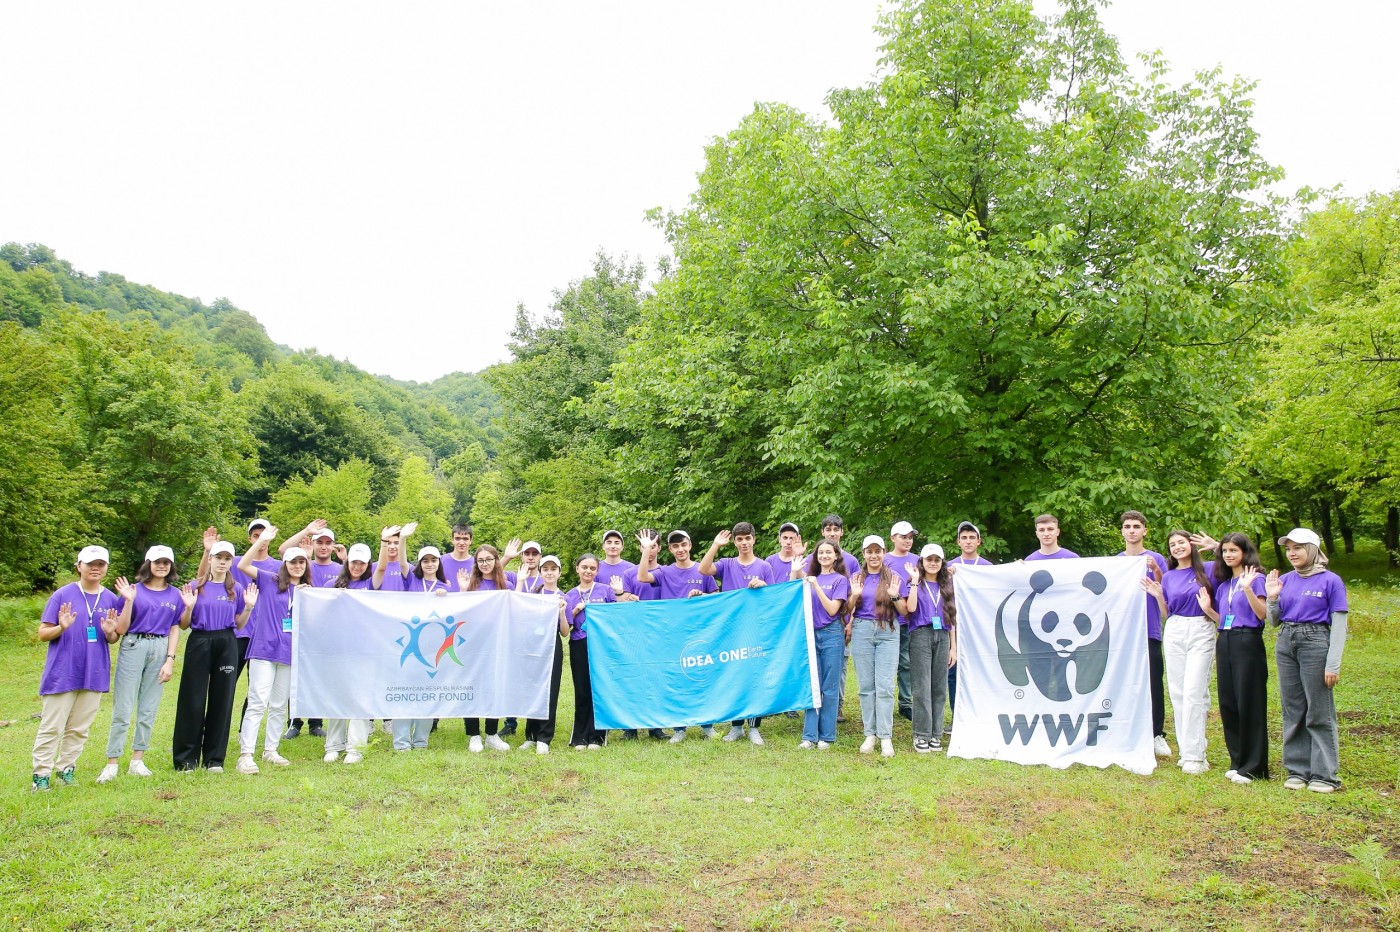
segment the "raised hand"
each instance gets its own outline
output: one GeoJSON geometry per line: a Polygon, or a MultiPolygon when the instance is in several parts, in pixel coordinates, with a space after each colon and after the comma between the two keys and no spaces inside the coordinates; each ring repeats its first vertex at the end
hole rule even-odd
{"type": "Polygon", "coordinates": [[[196,606],[197,596],[193,588],[193,584],[188,582],[179,589],[181,599],[187,609],[191,609],[196,606]]]}
{"type": "Polygon", "coordinates": [[[261,531],[258,539],[260,543],[264,542],[269,543],[276,538],[278,531],[276,527],[268,526],[261,531]]]}
{"type": "Polygon", "coordinates": [[[1275,600],[1280,596],[1282,589],[1282,583],[1277,569],[1270,572],[1266,578],[1265,585],[1267,599],[1275,600]]]}
{"type": "Polygon", "coordinates": [[[517,537],[512,537],[507,543],[506,547],[500,558],[500,564],[502,567],[517,558],[520,554],[520,549],[522,542],[521,538],[517,537]]]}
{"type": "Polygon", "coordinates": [[[1149,565],[1148,569],[1152,579],[1156,580],[1159,584],[1162,579],[1163,573],[1161,566],[1155,560],[1149,560],[1149,565]]]}
{"type": "Polygon", "coordinates": [[[114,609],[109,608],[107,611],[100,624],[102,630],[104,634],[109,636],[115,632],[118,624],[119,618],[118,612],[114,609]]]}
{"type": "Polygon", "coordinates": [[[338,559],[342,562],[346,560],[348,551],[342,543],[335,543],[333,546],[333,552],[338,559]]]}
{"type": "Polygon", "coordinates": [[[721,530],[715,535],[714,543],[721,547],[728,545],[732,539],[732,532],[729,530],[721,530]]]}
{"type": "Polygon", "coordinates": [[[919,582],[922,573],[921,566],[922,560],[919,561],[911,563],[906,566],[906,571],[909,576],[911,582],[919,582]]]}
{"type": "Polygon", "coordinates": [[[400,526],[395,525],[384,527],[381,531],[381,542],[387,542],[387,539],[393,536],[400,535],[401,537],[401,530],[400,526]]]}
{"type": "Polygon", "coordinates": [[[124,577],[118,577],[114,583],[114,588],[118,594],[125,600],[130,601],[134,599],[136,595],[136,588],[124,577]]]}
{"type": "Polygon", "coordinates": [[[889,597],[893,600],[897,600],[900,596],[900,585],[896,579],[892,579],[887,589],[889,597]]]}
{"type": "Polygon", "coordinates": [[[205,554],[210,552],[214,544],[218,542],[219,536],[217,528],[210,526],[203,531],[202,541],[205,554]]]}
{"type": "Polygon", "coordinates": [[[470,582],[471,574],[466,568],[459,568],[457,572],[456,579],[458,584],[459,590],[465,591],[470,582]]]}
{"type": "Polygon", "coordinates": [[[1162,596],[1162,587],[1159,579],[1145,577],[1142,581],[1142,588],[1150,595],[1157,597],[1162,596]]]}
{"type": "Polygon", "coordinates": [[[412,521],[404,525],[403,525],[399,532],[402,541],[406,541],[416,530],[418,526],[418,522],[412,521]]]}
{"type": "Polygon", "coordinates": [[[244,594],[244,599],[245,607],[250,609],[254,607],[258,599],[259,593],[258,587],[256,583],[250,583],[245,587],[244,594]]]}
{"type": "Polygon", "coordinates": [[[76,612],[70,603],[63,603],[60,607],[58,615],[58,626],[64,630],[68,629],[76,619],[76,612]]]}
{"type": "Polygon", "coordinates": [[[1239,580],[1241,587],[1247,590],[1251,587],[1253,582],[1260,574],[1256,567],[1250,566],[1244,568],[1239,576],[1239,580]]]}
{"type": "Polygon", "coordinates": [[[1196,533],[1189,535],[1190,542],[1198,549],[1204,552],[1210,552],[1216,550],[1219,544],[1215,539],[1205,534],[1196,533]]]}
{"type": "Polygon", "coordinates": [[[1210,610],[1213,608],[1211,595],[1205,586],[1198,588],[1196,595],[1197,601],[1200,607],[1204,610],[1210,610]]]}

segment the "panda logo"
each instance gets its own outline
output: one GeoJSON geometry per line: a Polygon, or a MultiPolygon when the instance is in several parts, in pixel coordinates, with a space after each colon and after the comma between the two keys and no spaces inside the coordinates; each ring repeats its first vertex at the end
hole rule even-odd
{"type": "MultiPolygon", "coordinates": [[[[1040,692],[1052,701],[1064,701],[1093,692],[1101,683],[1107,667],[1110,643],[1110,625],[1107,612],[1096,613],[1089,597],[1077,598],[1070,593],[1061,593],[1058,599],[1042,595],[1055,584],[1051,572],[1040,570],[1031,575],[1029,582],[1032,592],[1025,597],[1016,614],[1017,647],[1008,640],[1004,618],[1008,604],[1018,595],[1014,591],[1003,600],[996,613],[996,634],[999,660],[1005,676],[1014,685],[1023,686],[1032,680],[1040,692]],[[1050,608],[1042,610],[1038,606],[1047,601],[1058,604],[1060,611],[1050,608]],[[1069,672],[1072,664],[1074,668],[1073,691],[1070,686],[1069,672]],[[1083,599],[1089,599],[1090,606],[1083,605],[1083,599]],[[1093,614],[1078,609],[1087,608],[1093,614]]],[[[1084,575],[1080,585],[1095,597],[1103,594],[1108,583],[1101,573],[1092,571],[1084,575]]]]}

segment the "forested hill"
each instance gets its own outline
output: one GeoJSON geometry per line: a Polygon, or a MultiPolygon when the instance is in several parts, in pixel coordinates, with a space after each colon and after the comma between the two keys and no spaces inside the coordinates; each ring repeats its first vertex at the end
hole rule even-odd
{"type": "Polygon", "coordinates": [[[11,459],[0,492],[0,590],[21,590],[48,580],[55,562],[79,540],[97,537],[123,552],[138,553],[151,541],[189,537],[191,528],[264,510],[289,483],[340,470],[360,478],[371,514],[398,494],[403,469],[422,472],[432,488],[450,490],[453,500],[443,515],[469,514],[476,472],[494,455],[495,435],[489,422],[500,413],[496,392],[476,374],[456,373],[432,383],[404,383],[373,375],[347,362],[275,344],[254,316],[222,298],[210,304],[129,281],[117,273],[84,274],[43,244],[0,246],[0,348],[6,399],[0,421],[0,445],[11,459]],[[470,464],[471,479],[457,474],[470,464]]]}

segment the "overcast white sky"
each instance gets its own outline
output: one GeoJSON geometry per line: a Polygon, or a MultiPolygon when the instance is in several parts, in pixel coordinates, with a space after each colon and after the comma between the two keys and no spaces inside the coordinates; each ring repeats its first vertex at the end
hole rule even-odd
{"type": "MultiPolygon", "coordinates": [[[[827,90],[866,82],[876,70],[873,0],[708,0],[704,3],[556,1],[524,4],[413,3],[190,4],[33,3],[7,5],[0,30],[0,79],[9,130],[0,147],[0,241],[42,242],[90,275],[104,270],[208,302],[223,296],[258,316],[276,341],[345,358],[373,372],[422,381],[502,360],[517,301],[543,313],[554,291],[587,274],[598,249],[655,262],[667,246],[642,213],[686,204],[708,140],[731,130],[756,101],[783,101],[824,116],[827,90]]],[[[1101,15],[1128,53],[1160,47],[1181,73],[1216,65],[1259,81],[1257,121],[1265,154],[1288,171],[1288,188],[1340,184],[1355,194],[1400,185],[1400,127],[1394,117],[1400,86],[1392,43],[1400,31],[1400,3],[1338,0],[1327,4],[1249,0],[1122,0],[1101,15]]]]}

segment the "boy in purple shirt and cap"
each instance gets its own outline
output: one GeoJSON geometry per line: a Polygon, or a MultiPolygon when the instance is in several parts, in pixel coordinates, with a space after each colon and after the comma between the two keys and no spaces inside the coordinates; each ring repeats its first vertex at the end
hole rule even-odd
{"type": "MultiPolygon", "coordinates": [[[[721,589],[727,592],[745,588],[757,588],[780,580],[775,580],[772,567],[768,562],[757,557],[753,550],[757,532],[752,524],[745,521],[737,523],[731,531],[720,531],[699,565],[699,572],[704,575],[718,577],[721,589]],[[715,558],[719,549],[732,541],[738,553],[736,557],[715,558]]],[[[760,732],[762,718],[754,718],[749,729],[750,742],[761,747],[764,742],[760,732]]],[[[742,719],[731,722],[731,729],[722,739],[731,742],[743,736],[745,723],[742,719]]]]}
{"type": "MultiPolygon", "coordinates": [[[[912,545],[917,532],[909,521],[899,521],[891,529],[891,550],[884,555],[884,562],[899,580],[909,580],[909,566],[917,567],[920,561],[918,555],[913,552],[912,545]]],[[[898,713],[908,720],[912,720],[912,696],[909,651],[909,627],[901,621],[900,628],[900,647],[897,674],[897,699],[898,713]]]]}
{"type": "MultiPolygon", "coordinates": [[[[689,598],[716,592],[714,577],[700,573],[698,564],[691,559],[692,540],[686,531],[677,529],[667,535],[667,544],[674,562],[667,566],[658,566],[656,560],[659,549],[659,539],[644,535],[640,538],[642,547],[641,562],[636,569],[637,583],[654,591],[656,599],[665,600],[689,598]]],[[[675,727],[669,743],[677,744],[684,741],[686,727],[675,727]]],[[[714,725],[705,725],[701,730],[707,738],[715,737],[714,725]]]]}
{"type": "Polygon", "coordinates": [[[58,589],[48,600],[37,629],[38,639],[49,643],[39,690],[43,706],[32,753],[32,791],[48,791],[54,773],[64,786],[76,785],[75,764],[85,745],[92,722],[98,711],[101,694],[109,691],[111,666],[110,645],[118,640],[117,626],[122,600],[101,583],[108,569],[109,555],[105,548],[93,545],[81,549],[76,562],[78,580],[58,589]]]}

